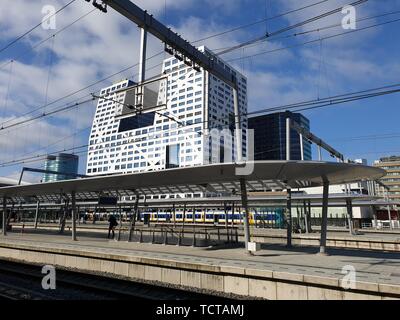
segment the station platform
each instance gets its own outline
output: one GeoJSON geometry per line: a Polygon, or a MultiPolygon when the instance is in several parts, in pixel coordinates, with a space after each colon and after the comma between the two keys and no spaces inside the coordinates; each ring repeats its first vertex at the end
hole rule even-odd
{"type": "MultiPolygon", "coordinates": [[[[350,235],[348,230],[344,228],[337,228],[333,227],[328,229],[327,246],[331,248],[346,249],[362,249],[378,251],[400,252],[400,230],[357,230],[357,235],[350,235]]],[[[251,233],[252,241],[263,244],[286,244],[286,229],[277,229],[259,228],[251,227],[251,233]]],[[[320,242],[320,232],[318,227],[313,227],[314,232],[307,234],[293,234],[292,237],[293,244],[301,246],[319,246],[320,242]]],[[[97,233],[100,238],[108,231],[108,224],[101,222],[94,224],[90,223],[77,225],[78,232],[97,233]]],[[[59,230],[59,225],[54,223],[45,223],[38,226],[39,230],[54,231],[59,230]]],[[[23,225],[19,222],[12,225],[15,231],[21,231],[23,227],[30,232],[34,230],[32,222],[23,225]]],[[[143,234],[148,234],[149,228],[140,223],[135,227],[138,231],[143,230],[143,234]]],[[[237,232],[239,241],[243,241],[243,230],[238,227],[237,232]]],[[[186,225],[185,233],[191,234],[191,224],[186,225]]],[[[125,234],[128,230],[128,223],[124,222],[122,228],[125,234]]],[[[220,226],[221,234],[223,240],[225,231],[223,226],[220,226]]],[[[70,224],[67,223],[66,230],[70,230],[70,224]]],[[[157,228],[161,228],[165,225],[161,224],[157,228]]],[[[202,228],[202,224],[196,227],[202,228]]],[[[174,228],[180,229],[179,225],[174,228]]],[[[152,228],[158,224],[154,223],[152,228]]],[[[207,227],[212,229],[212,225],[207,227]]],[[[214,231],[214,238],[216,237],[214,231]]]]}
{"type": "Polygon", "coordinates": [[[400,262],[400,253],[391,252],[377,252],[357,249],[355,250],[329,249],[329,256],[317,255],[318,248],[295,246],[289,249],[280,244],[263,245],[262,250],[249,257],[241,246],[221,246],[201,248],[195,248],[188,246],[163,245],[109,240],[89,232],[79,232],[77,242],[72,241],[68,231],[62,236],[51,230],[28,230],[24,233],[10,231],[6,237],[0,237],[0,259],[44,265],[49,264],[61,268],[87,273],[101,274],[105,276],[211,294],[224,297],[238,297],[249,299],[285,300],[356,299],[400,299],[400,274],[398,270],[400,262]],[[349,277],[348,271],[355,270],[355,278],[349,277]]]}

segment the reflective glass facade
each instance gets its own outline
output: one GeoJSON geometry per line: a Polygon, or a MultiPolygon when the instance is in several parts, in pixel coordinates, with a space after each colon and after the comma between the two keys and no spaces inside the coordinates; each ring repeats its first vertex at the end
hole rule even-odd
{"type": "Polygon", "coordinates": [[[43,182],[52,182],[66,180],[74,179],[76,174],[78,173],[79,158],[77,155],[69,154],[60,154],[56,156],[51,155],[47,157],[44,169],[51,171],[60,172],[60,174],[44,174],[43,178],[43,182]],[[70,174],[72,175],[65,175],[65,173],[70,174]]]}
{"type": "MultiPolygon", "coordinates": [[[[286,160],[286,119],[289,118],[296,122],[306,129],[310,131],[310,121],[305,117],[302,114],[289,112],[283,112],[248,118],[249,128],[254,130],[255,137],[254,160],[286,160]]],[[[295,130],[291,130],[291,160],[301,160],[300,136],[295,130]]],[[[312,160],[311,143],[305,139],[303,139],[304,151],[304,160],[312,160]]]]}

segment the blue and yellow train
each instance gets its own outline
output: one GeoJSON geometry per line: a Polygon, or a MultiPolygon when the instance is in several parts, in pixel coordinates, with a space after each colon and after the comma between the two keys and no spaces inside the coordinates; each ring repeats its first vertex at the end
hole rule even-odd
{"type": "MultiPolygon", "coordinates": [[[[164,222],[189,223],[218,224],[225,225],[228,218],[228,224],[239,224],[243,223],[243,216],[244,212],[237,210],[233,213],[231,208],[228,207],[227,214],[226,215],[224,209],[217,208],[215,209],[194,209],[186,209],[185,214],[182,208],[175,210],[175,216],[172,210],[168,209],[149,209],[141,213],[141,219],[143,220],[147,219],[151,222],[164,222]]],[[[270,226],[278,228],[283,228],[285,223],[284,210],[283,208],[251,208],[249,215],[249,223],[252,225],[261,225],[270,226]]]]}

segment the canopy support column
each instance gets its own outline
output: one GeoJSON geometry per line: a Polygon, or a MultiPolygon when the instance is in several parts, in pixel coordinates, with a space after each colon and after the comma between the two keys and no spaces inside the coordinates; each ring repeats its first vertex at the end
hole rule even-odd
{"type": "Polygon", "coordinates": [[[182,223],[181,230],[179,233],[177,246],[181,246],[182,242],[182,235],[184,239],[184,231],[186,216],[186,203],[184,203],[183,213],[182,217],[183,217],[182,223]]]}
{"type": "Polygon", "coordinates": [[[122,219],[122,206],[120,203],[118,208],[119,212],[119,220],[118,237],[118,241],[122,240],[121,239],[122,225],[123,220],[122,219]]]}
{"type": "Polygon", "coordinates": [[[2,235],[5,236],[7,235],[7,228],[6,224],[7,218],[7,199],[4,195],[3,200],[3,207],[2,224],[2,235]]]}
{"type": "MultiPolygon", "coordinates": [[[[132,237],[135,227],[136,219],[138,211],[139,200],[139,196],[137,193],[136,196],[134,207],[134,212],[131,216],[131,217],[128,242],[130,242],[132,241],[132,237]]],[[[150,219],[149,217],[149,221],[150,223],[150,219]]]]}
{"type": "Polygon", "coordinates": [[[244,227],[245,247],[248,253],[252,253],[249,250],[249,246],[248,246],[251,239],[250,236],[249,219],[248,204],[248,200],[246,184],[246,180],[243,178],[240,179],[241,190],[241,194],[242,206],[244,210],[244,215],[243,219],[244,227]]]}
{"type": "Polygon", "coordinates": [[[355,235],[353,221],[353,207],[352,202],[349,198],[348,200],[346,200],[347,211],[348,217],[349,231],[351,235],[355,235]]]}
{"type": "Polygon", "coordinates": [[[227,243],[231,242],[230,241],[229,233],[228,222],[228,215],[227,204],[228,203],[224,202],[224,207],[225,221],[225,225],[226,233],[227,243]]]}
{"type": "Polygon", "coordinates": [[[299,135],[300,143],[301,157],[301,161],[304,161],[305,157],[304,156],[304,144],[303,135],[301,134],[299,135]]]}
{"type": "Polygon", "coordinates": [[[308,209],[306,203],[306,201],[303,201],[304,214],[304,218],[305,228],[306,234],[309,234],[310,233],[309,226],[309,214],[308,209]]]}
{"type": "Polygon", "coordinates": [[[72,219],[72,239],[73,241],[77,241],[76,230],[76,195],[75,191],[72,191],[71,194],[71,203],[72,211],[71,209],[72,219]]]}
{"type": "Polygon", "coordinates": [[[320,248],[320,254],[323,255],[327,255],[326,247],[327,237],[327,230],[328,214],[328,210],[329,190],[329,182],[324,182],[323,190],[323,194],[322,215],[321,231],[320,248]]]}
{"type": "Polygon", "coordinates": [[[37,229],[38,225],[38,219],[40,207],[40,203],[41,202],[37,201],[36,206],[35,218],[34,223],[34,229],[37,229]]]}
{"type": "Polygon", "coordinates": [[[391,216],[391,208],[389,203],[390,199],[389,198],[389,193],[387,188],[386,191],[386,198],[388,203],[387,207],[388,215],[389,225],[390,223],[390,229],[392,230],[393,228],[391,216]]]}
{"type": "Polygon", "coordinates": [[[287,228],[287,247],[290,248],[292,247],[292,203],[292,193],[290,188],[288,188],[287,191],[287,206],[286,210],[287,228]]]}
{"type": "Polygon", "coordinates": [[[374,206],[372,206],[373,215],[374,223],[374,227],[376,231],[378,228],[377,212],[376,207],[374,206]]]}
{"type": "Polygon", "coordinates": [[[235,131],[236,147],[237,159],[236,157],[237,162],[241,162],[243,159],[243,151],[242,134],[241,119],[239,105],[238,93],[237,88],[233,87],[234,108],[235,122],[235,131]]]}

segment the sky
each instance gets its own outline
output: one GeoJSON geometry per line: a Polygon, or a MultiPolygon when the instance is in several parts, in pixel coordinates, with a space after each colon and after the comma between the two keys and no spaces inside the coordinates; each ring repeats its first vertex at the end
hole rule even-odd
{"type": "MultiPolygon", "coordinates": [[[[139,28],[110,8],[106,14],[94,9],[91,4],[83,0],[77,0],[55,16],[55,29],[38,28],[5,50],[1,49],[40,22],[46,14],[41,10],[49,4],[57,10],[71,0],[1,0],[0,5],[0,177],[18,177],[22,166],[43,167],[43,160],[16,164],[15,161],[63,150],[80,154],[80,172],[84,172],[86,160],[85,148],[78,148],[87,144],[96,102],[90,101],[67,111],[14,127],[6,128],[10,125],[89,98],[90,94],[117,81],[128,78],[137,79],[139,55],[139,28]],[[80,19],[71,26],[63,29],[76,19],[80,19]]],[[[303,34],[307,31],[339,24],[345,16],[341,12],[297,28],[254,45],[221,56],[248,77],[249,112],[400,83],[399,39],[400,21],[392,22],[400,18],[400,0],[370,0],[356,7],[357,28],[362,30],[333,38],[329,36],[350,31],[339,26],[303,34]],[[362,29],[383,22],[390,22],[382,26],[362,29]]],[[[136,0],[135,3],[196,45],[204,45],[214,50],[230,47],[298,23],[332,10],[349,4],[355,0],[179,0],[136,0]],[[198,42],[193,42],[249,23],[254,25],[198,42]],[[286,15],[281,14],[321,1],[321,4],[286,15]],[[268,18],[266,22],[254,23],[268,18]]],[[[351,159],[366,158],[370,164],[381,156],[400,155],[399,101],[400,93],[302,112],[311,122],[311,131],[351,159]]],[[[161,61],[169,55],[163,53],[147,62],[148,76],[159,74],[161,61]]],[[[155,37],[149,36],[148,57],[163,51],[163,46],[155,37]]],[[[27,174],[24,179],[28,181],[37,181],[41,175],[27,174]]],[[[323,160],[332,160],[327,153],[323,160]]]]}

